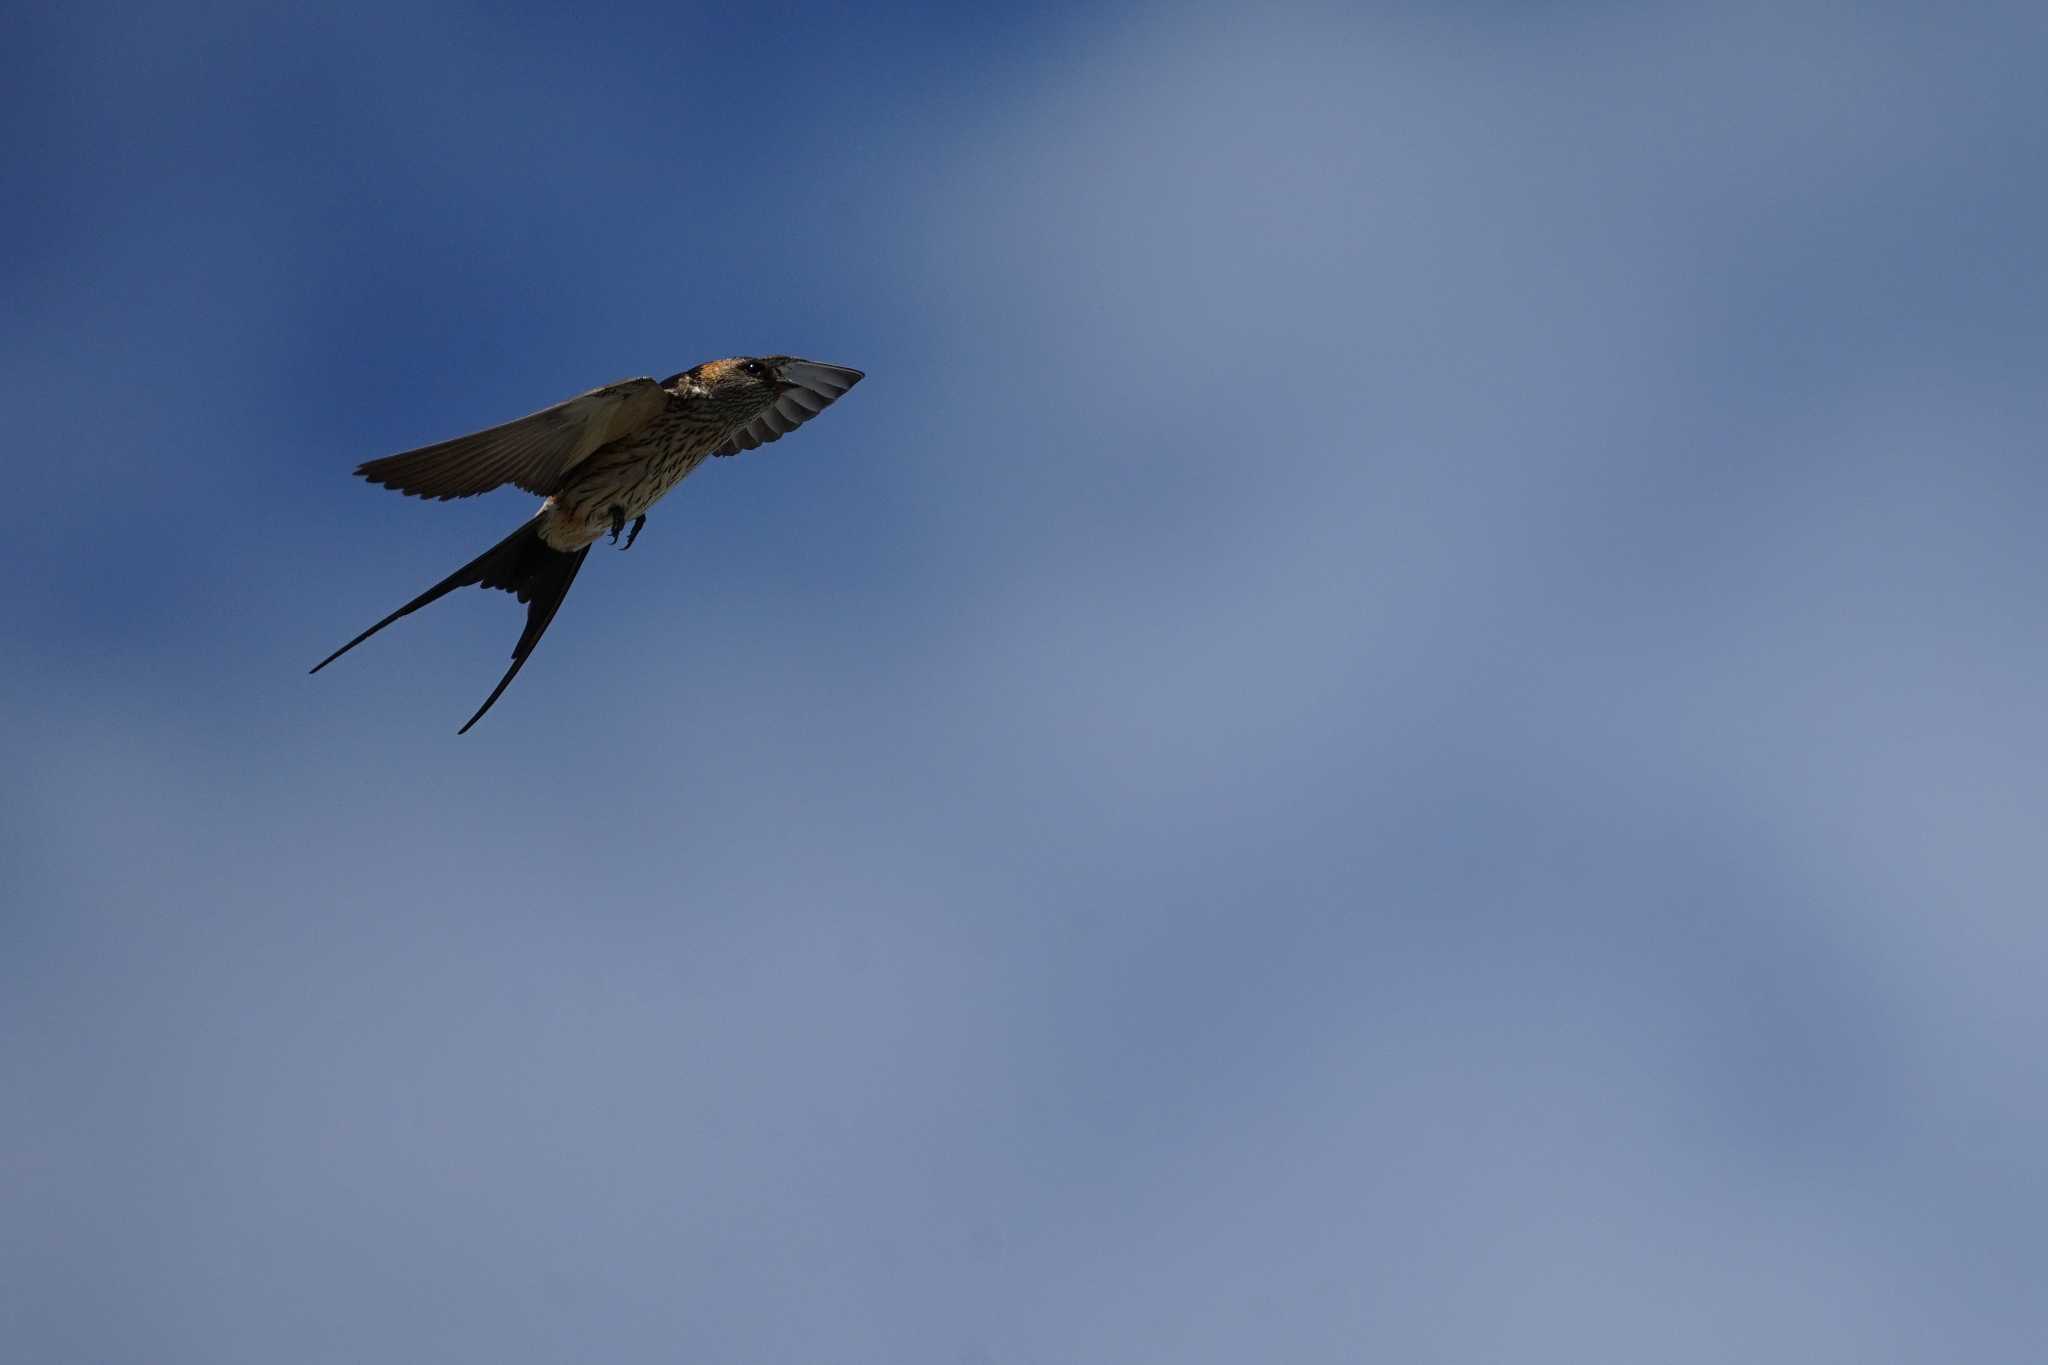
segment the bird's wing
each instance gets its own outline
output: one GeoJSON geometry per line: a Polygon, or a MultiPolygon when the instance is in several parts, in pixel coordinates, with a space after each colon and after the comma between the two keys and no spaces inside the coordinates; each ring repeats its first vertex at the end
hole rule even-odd
{"type": "Polygon", "coordinates": [[[804,360],[789,360],[778,365],[778,376],[791,387],[780,394],[768,410],[731,434],[712,453],[717,456],[732,456],[776,440],[819,413],[865,376],[861,371],[804,360]]]}
{"type": "Polygon", "coordinates": [[[541,496],[553,494],[568,471],[601,447],[652,422],[669,402],[669,395],[651,378],[641,377],[607,385],[509,423],[462,437],[366,462],[355,473],[375,483],[412,495],[443,500],[480,494],[509,483],[541,496]]]}

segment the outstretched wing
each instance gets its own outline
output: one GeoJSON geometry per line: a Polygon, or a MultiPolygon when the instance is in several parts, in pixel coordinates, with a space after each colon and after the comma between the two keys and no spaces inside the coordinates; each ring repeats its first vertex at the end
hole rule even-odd
{"type": "Polygon", "coordinates": [[[819,413],[864,377],[862,371],[793,358],[776,362],[775,373],[785,387],[768,410],[731,434],[712,454],[716,456],[732,456],[776,440],[819,413]]]}
{"type": "Polygon", "coordinates": [[[616,382],[495,428],[363,463],[355,472],[373,482],[411,495],[445,500],[483,493],[509,483],[543,497],[555,492],[565,474],[597,449],[652,422],[669,402],[669,396],[653,379],[643,377],[616,382]]]}

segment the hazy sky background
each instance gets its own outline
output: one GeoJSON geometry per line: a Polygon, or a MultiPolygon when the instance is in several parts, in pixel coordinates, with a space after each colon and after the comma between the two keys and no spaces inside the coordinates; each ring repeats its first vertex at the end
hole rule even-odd
{"type": "Polygon", "coordinates": [[[2043,723],[2048,30],[2041,6],[1418,4],[961,11],[666,6],[598,14],[372,3],[325,15],[246,6],[16,6],[7,17],[0,390],[9,426],[0,814],[0,1346],[27,1362],[698,1361],[2017,1361],[2040,1353],[2048,1272],[2048,727],[2043,723]],[[309,680],[306,667],[527,516],[526,494],[426,505],[351,479],[357,461],[497,422],[604,381],[769,350],[863,367],[868,381],[792,439],[702,472],[657,509],[632,556],[595,551],[555,628],[493,714],[458,740],[520,629],[499,594],[453,596],[309,680]]]}

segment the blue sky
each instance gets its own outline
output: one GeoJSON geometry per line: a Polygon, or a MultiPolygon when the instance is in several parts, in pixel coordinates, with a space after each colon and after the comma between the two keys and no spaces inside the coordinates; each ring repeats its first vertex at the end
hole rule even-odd
{"type": "Polygon", "coordinates": [[[900,1361],[2016,1360],[2038,1350],[2048,1258],[2043,677],[2044,31],[2037,7],[1568,4],[1019,10],[354,8],[47,6],[8,17],[0,384],[13,429],[0,847],[0,1328],[22,1360],[163,1362],[638,1359],[900,1361]],[[476,732],[453,734],[499,674],[521,616],[502,595],[459,593],[309,680],[309,664],[524,518],[525,494],[423,505],[351,479],[357,461],[486,425],[610,379],[776,350],[865,368],[866,383],[791,440],[702,472],[657,509],[631,558],[596,552],[534,661],[476,732]]]}

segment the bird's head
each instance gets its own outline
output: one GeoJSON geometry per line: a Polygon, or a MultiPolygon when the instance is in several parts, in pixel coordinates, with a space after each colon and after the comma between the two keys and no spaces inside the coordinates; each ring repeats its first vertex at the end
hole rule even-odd
{"type": "Polygon", "coordinates": [[[818,413],[865,376],[860,371],[787,356],[733,357],[705,362],[672,378],[666,385],[732,430],[732,449],[750,449],[780,436],[818,413]]]}

